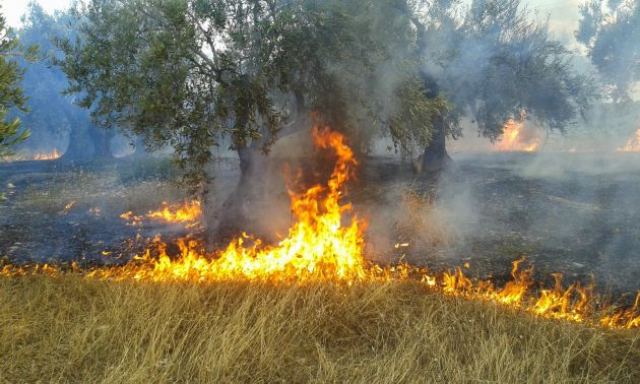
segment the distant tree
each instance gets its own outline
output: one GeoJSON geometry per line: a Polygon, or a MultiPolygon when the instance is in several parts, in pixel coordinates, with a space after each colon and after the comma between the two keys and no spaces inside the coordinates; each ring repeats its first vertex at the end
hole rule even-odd
{"type": "Polygon", "coordinates": [[[11,30],[6,26],[6,20],[2,14],[0,6],[0,158],[9,155],[11,147],[27,139],[29,135],[28,130],[21,130],[21,123],[19,118],[8,118],[8,114],[12,108],[17,108],[21,110],[26,110],[26,100],[20,87],[20,83],[22,76],[22,72],[14,57],[21,55],[17,50],[18,46],[18,41],[12,34],[11,30]]]}
{"type": "Polygon", "coordinates": [[[40,60],[33,62],[19,60],[24,70],[22,85],[25,95],[29,98],[30,114],[18,113],[24,125],[30,128],[32,136],[30,145],[39,149],[50,147],[49,141],[53,136],[68,135],[68,146],[61,160],[76,161],[111,157],[109,142],[114,133],[97,126],[92,120],[88,109],[77,105],[78,96],[63,94],[69,85],[65,73],[52,63],[63,58],[63,53],[55,46],[56,41],[75,35],[74,27],[76,23],[72,14],[65,12],[58,12],[54,15],[47,14],[38,3],[32,2],[23,18],[23,25],[18,32],[20,42],[24,45],[36,45],[39,49],[40,60]]]}
{"type": "Polygon", "coordinates": [[[572,54],[562,44],[549,38],[548,25],[531,20],[531,15],[521,4],[521,0],[474,0],[467,10],[459,7],[461,3],[447,0],[435,0],[431,2],[421,2],[424,12],[414,12],[422,16],[413,19],[418,31],[424,66],[425,87],[433,94],[443,94],[449,99],[454,109],[437,132],[436,137],[426,149],[423,157],[426,167],[439,167],[447,157],[444,138],[449,135],[455,138],[458,134],[456,116],[469,115],[476,122],[480,133],[491,140],[496,140],[502,134],[504,123],[511,118],[517,118],[526,110],[527,116],[550,129],[563,130],[578,118],[594,96],[594,89],[587,78],[577,73],[571,65],[572,54]]]}
{"type": "Polygon", "coordinates": [[[588,48],[590,59],[601,75],[601,81],[610,87],[609,95],[616,102],[627,100],[631,97],[629,92],[640,79],[640,1],[635,0],[627,1],[615,1],[593,0],[582,4],[580,8],[581,17],[578,31],[576,33],[576,38],[588,48]]]}

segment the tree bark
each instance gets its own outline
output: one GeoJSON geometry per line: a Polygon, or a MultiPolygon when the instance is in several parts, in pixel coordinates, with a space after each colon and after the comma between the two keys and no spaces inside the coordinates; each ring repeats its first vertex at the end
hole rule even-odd
{"type": "Polygon", "coordinates": [[[251,232],[255,232],[255,228],[252,227],[252,216],[254,216],[258,208],[257,206],[265,192],[265,173],[267,170],[267,157],[260,149],[255,146],[247,146],[236,149],[240,165],[240,176],[237,184],[233,191],[222,205],[222,212],[220,213],[215,237],[221,239],[239,235],[242,231],[251,232]]]}
{"type": "Polygon", "coordinates": [[[109,159],[113,157],[110,148],[110,144],[111,132],[92,125],[84,126],[76,125],[73,126],[69,135],[69,144],[64,154],[61,159],[63,161],[87,161],[95,159],[109,159]]]}
{"type": "Polygon", "coordinates": [[[71,128],[69,135],[69,143],[67,149],[64,154],[61,158],[61,161],[85,161],[90,159],[91,153],[87,149],[89,144],[85,130],[81,127],[76,125],[71,128]]]}
{"type": "Polygon", "coordinates": [[[438,172],[445,168],[451,161],[451,159],[446,150],[446,136],[445,125],[441,118],[438,118],[434,123],[434,133],[431,141],[422,154],[421,165],[421,172],[438,172]]]}
{"type": "Polygon", "coordinates": [[[110,141],[112,136],[112,132],[92,125],[88,129],[88,133],[93,144],[94,151],[93,158],[96,159],[109,159],[113,157],[110,147],[110,141]]]}
{"type": "Polygon", "coordinates": [[[146,150],[143,137],[138,135],[134,137],[133,143],[134,151],[131,156],[136,157],[141,157],[146,155],[146,150]]]}
{"type": "MultiPolygon", "coordinates": [[[[418,173],[427,172],[439,172],[449,164],[451,160],[446,150],[446,137],[447,135],[445,122],[442,116],[438,116],[433,123],[434,130],[431,142],[427,145],[423,153],[419,159],[417,169],[418,173]]],[[[434,78],[426,72],[422,72],[421,75],[425,90],[425,93],[428,98],[436,98],[439,93],[439,88],[434,78]]]]}

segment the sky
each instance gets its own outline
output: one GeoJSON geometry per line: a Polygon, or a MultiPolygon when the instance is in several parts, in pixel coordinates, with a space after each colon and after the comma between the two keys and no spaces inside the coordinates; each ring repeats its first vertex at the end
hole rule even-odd
{"type": "MultiPolygon", "coordinates": [[[[550,16],[550,23],[553,31],[564,36],[572,36],[573,31],[576,29],[578,21],[578,6],[583,0],[523,0],[523,3],[527,5],[531,10],[536,10],[541,17],[550,16]]],[[[8,21],[9,25],[15,28],[20,25],[20,18],[24,13],[30,0],[0,0],[4,14],[8,21]]],[[[57,9],[63,9],[69,6],[72,0],[40,0],[38,1],[47,12],[52,12],[57,9]]]]}
{"type": "MultiPolygon", "coordinates": [[[[9,25],[14,28],[20,27],[20,18],[25,13],[27,6],[32,0],[0,0],[0,4],[2,7],[2,12],[5,16],[9,25]]],[[[70,5],[71,0],[40,0],[36,1],[49,13],[51,13],[55,10],[60,9],[64,9],[70,5]]]]}
{"type": "MultiPolygon", "coordinates": [[[[561,38],[566,39],[570,39],[574,31],[577,27],[578,19],[578,5],[584,0],[522,0],[531,10],[537,10],[540,17],[545,17],[550,14],[550,21],[551,29],[561,38]]],[[[2,7],[2,11],[7,19],[9,25],[15,28],[20,26],[20,17],[25,12],[27,5],[31,0],[0,0],[2,7]]],[[[39,0],[39,2],[47,12],[52,12],[57,9],[63,9],[69,6],[72,0],[39,0]]]]}

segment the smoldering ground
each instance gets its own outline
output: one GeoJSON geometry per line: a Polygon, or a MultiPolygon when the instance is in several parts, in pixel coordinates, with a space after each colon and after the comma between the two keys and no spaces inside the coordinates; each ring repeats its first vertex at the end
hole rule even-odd
{"type": "MultiPolygon", "coordinates": [[[[356,176],[344,197],[344,202],[353,202],[355,214],[368,220],[366,258],[382,263],[408,262],[439,270],[468,263],[470,275],[508,279],[510,262],[523,256],[535,267],[538,279],[545,280],[554,272],[564,272],[567,281],[595,279],[600,290],[633,292],[640,288],[636,277],[640,271],[640,155],[618,153],[590,154],[559,153],[453,153],[453,165],[436,179],[430,175],[417,175],[397,158],[378,156],[361,159],[356,176]]],[[[94,263],[118,263],[126,261],[144,246],[145,241],[158,234],[170,241],[186,234],[206,239],[221,223],[212,221],[205,232],[174,225],[148,224],[142,227],[129,227],[118,215],[129,210],[142,214],[156,208],[164,201],[180,201],[186,197],[175,185],[170,163],[160,158],[134,163],[120,160],[110,167],[62,167],[53,162],[4,164],[0,166],[6,198],[2,203],[0,253],[14,262],[83,260],[94,263]]],[[[271,241],[284,237],[293,219],[289,206],[288,188],[295,188],[296,169],[310,170],[301,159],[310,153],[294,141],[276,148],[264,179],[269,181],[245,207],[248,219],[243,229],[271,241]]],[[[224,201],[234,192],[239,175],[237,159],[223,156],[214,168],[215,177],[209,198],[214,218],[225,217],[224,201]]],[[[215,247],[223,246],[225,239],[217,236],[215,247]]]]}

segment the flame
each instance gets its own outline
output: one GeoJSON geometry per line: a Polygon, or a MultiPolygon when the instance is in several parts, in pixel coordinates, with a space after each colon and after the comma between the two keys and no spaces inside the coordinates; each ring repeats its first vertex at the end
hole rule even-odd
{"type": "Polygon", "coordinates": [[[146,217],[146,219],[161,221],[168,223],[173,223],[186,224],[187,228],[191,228],[198,225],[202,212],[200,201],[196,200],[191,201],[186,201],[180,204],[170,204],[165,201],[160,208],[154,211],[150,211],[145,215],[137,215],[130,211],[122,213],[119,217],[127,222],[128,226],[141,226],[146,217]]]}
{"type": "Polygon", "coordinates": [[[604,303],[593,293],[594,285],[584,287],[577,283],[572,284],[565,288],[562,283],[562,274],[557,273],[552,275],[555,281],[553,288],[533,290],[533,267],[520,269],[524,259],[520,259],[513,262],[511,275],[512,279],[499,289],[495,287],[492,281],[486,280],[475,281],[465,275],[460,268],[456,268],[454,272],[446,272],[440,277],[429,275],[423,277],[421,281],[428,281],[430,286],[440,287],[444,294],[475,300],[494,302],[509,307],[520,309],[540,317],[552,319],[561,319],[579,323],[588,323],[592,325],[599,325],[609,328],[640,328],[640,293],[638,293],[633,307],[626,309],[620,309],[604,303]]]}
{"type": "Polygon", "coordinates": [[[202,213],[201,204],[198,200],[186,201],[182,204],[177,204],[171,205],[164,201],[161,208],[155,211],[151,211],[147,213],[146,217],[150,219],[164,221],[170,223],[186,223],[198,221],[202,213]]]}
{"type": "MultiPolygon", "coordinates": [[[[245,280],[266,280],[274,282],[337,281],[350,283],[361,280],[386,282],[411,280],[423,285],[427,290],[465,299],[489,302],[544,318],[563,320],[595,326],[620,329],[640,328],[640,292],[631,308],[620,308],[606,303],[594,294],[594,285],[584,287],[577,283],[564,287],[561,274],[553,275],[555,283],[549,288],[535,285],[532,266],[524,267],[525,258],[513,262],[509,281],[500,287],[491,280],[478,280],[466,275],[462,268],[442,273],[433,273],[426,268],[408,265],[384,266],[366,263],[363,256],[365,221],[358,218],[352,213],[352,205],[341,202],[345,184],[350,178],[357,163],[352,151],[341,134],[325,129],[313,128],[314,145],[321,149],[331,149],[336,155],[336,164],[326,185],[316,185],[298,193],[290,191],[291,206],[295,220],[286,237],[275,245],[268,245],[259,239],[245,234],[232,241],[225,249],[208,253],[200,242],[189,238],[178,239],[178,255],[169,255],[167,244],[157,237],[145,251],[130,262],[121,266],[96,267],[87,271],[72,263],[70,272],[84,274],[87,278],[162,282],[183,281],[200,283],[245,280]]],[[[0,271],[0,276],[20,276],[34,273],[55,276],[65,272],[62,267],[46,265],[31,266],[5,265],[0,271]]],[[[130,218],[136,216],[127,211],[123,216],[130,218]]],[[[465,263],[463,268],[468,269],[470,264],[465,263]]]]}
{"type": "Polygon", "coordinates": [[[18,153],[11,156],[6,157],[3,161],[13,162],[14,161],[38,161],[55,160],[61,157],[62,153],[55,148],[50,152],[39,152],[30,154],[23,152],[18,153]]]}
{"type": "Polygon", "coordinates": [[[538,150],[541,144],[541,139],[537,132],[530,129],[528,131],[525,126],[525,120],[526,114],[523,113],[518,120],[510,119],[504,124],[502,135],[500,139],[495,145],[496,151],[507,152],[534,152],[538,150]]]}
{"type": "Polygon", "coordinates": [[[635,135],[629,138],[623,147],[618,148],[618,152],[640,152],[640,127],[635,133],[635,135]]]}
{"type": "Polygon", "coordinates": [[[61,213],[64,214],[68,214],[71,209],[76,205],[76,201],[74,200],[66,204],[61,213]]]}
{"type": "Polygon", "coordinates": [[[33,155],[32,160],[54,160],[59,158],[63,155],[55,148],[51,152],[47,153],[37,153],[33,155]]]}
{"type": "Polygon", "coordinates": [[[128,211],[123,213],[118,217],[126,221],[128,226],[137,226],[141,225],[144,219],[144,217],[139,215],[135,215],[132,211],[128,211]]]}
{"type": "MultiPolygon", "coordinates": [[[[296,220],[289,230],[288,236],[275,245],[267,245],[260,239],[244,234],[230,243],[224,250],[208,255],[202,251],[196,241],[185,239],[179,241],[180,256],[174,261],[166,254],[166,245],[157,240],[155,246],[157,257],[153,257],[150,249],[140,258],[144,267],[123,270],[125,275],[133,275],[135,279],[164,280],[221,280],[241,278],[245,279],[302,280],[317,277],[344,279],[361,278],[365,276],[364,260],[362,255],[364,222],[353,216],[348,224],[343,224],[343,216],[351,212],[351,205],[339,203],[345,185],[357,163],[351,149],[346,145],[344,135],[325,129],[315,128],[312,133],[316,148],[332,150],[338,158],[326,186],[316,185],[301,193],[289,192],[293,214],[296,220]]],[[[164,209],[149,216],[175,219],[181,215],[165,214],[168,210],[164,209]]]]}
{"type": "Polygon", "coordinates": [[[607,327],[619,327],[628,329],[635,328],[640,328],[640,291],[636,297],[634,304],[631,308],[621,311],[616,311],[610,315],[604,316],[600,321],[600,325],[607,327]]]}

